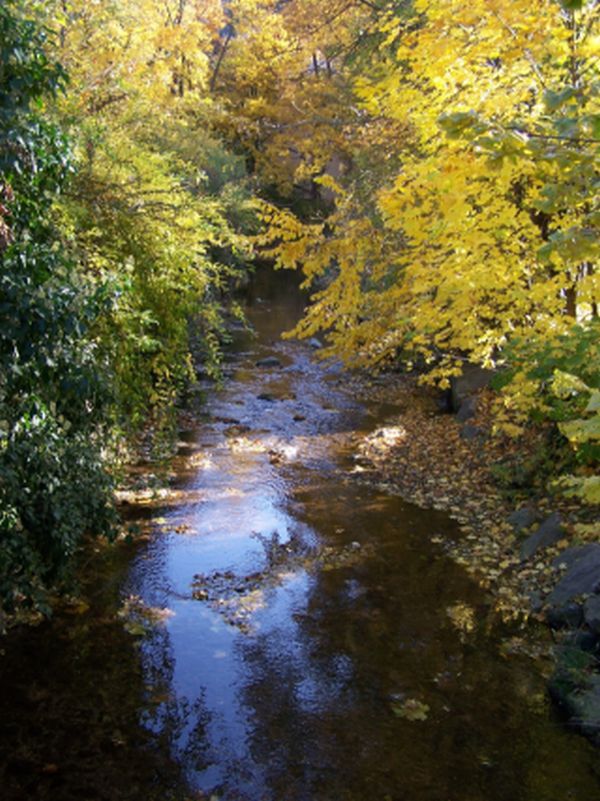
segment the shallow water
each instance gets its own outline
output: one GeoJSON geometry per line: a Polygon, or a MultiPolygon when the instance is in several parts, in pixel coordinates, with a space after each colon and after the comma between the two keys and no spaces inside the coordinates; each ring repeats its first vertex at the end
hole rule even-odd
{"type": "Polygon", "coordinates": [[[394,403],[368,400],[368,388],[348,379],[339,366],[318,364],[311,346],[278,338],[300,315],[303,299],[284,276],[260,276],[254,286],[247,313],[258,335],[236,332],[222,391],[208,391],[207,419],[182,434],[178,455],[173,461],[175,495],[161,506],[132,509],[131,518],[154,519],[152,538],[125,561],[107,566],[101,584],[92,585],[91,613],[15,637],[5,656],[0,697],[7,711],[2,742],[8,798],[174,798],[182,778],[202,797],[239,801],[550,801],[600,798],[596,751],[580,737],[565,730],[545,699],[544,682],[531,659],[507,653],[484,592],[430,540],[435,532],[459,536],[453,523],[443,514],[421,510],[362,482],[353,459],[353,434],[372,430],[394,412],[394,403]],[[130,603],[165,611],[146,637],[136,640],[105,614],[118,595],[130,603]],[[107,729],[82,750],[81,732],[92,709],[100,710],[88,725],[107,729]],[[257,367],[257,360],[276,355],[280,367],[257,367]],[[82,690],[101,695],[96,706],[80,700],[82,690]],[[41,714],[41,730],[29,717],[41,714]]]}

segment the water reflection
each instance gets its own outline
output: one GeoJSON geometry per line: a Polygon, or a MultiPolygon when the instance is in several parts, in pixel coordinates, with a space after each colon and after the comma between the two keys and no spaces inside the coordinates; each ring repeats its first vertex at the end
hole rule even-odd
{"type": "Polygon", "coordinates": [[[430,533],[453,528],[442,514],[423,512],[356,482],[351,461],[353,431],[372,428],[393,410],[393,404],[362,401],[336,365],[318,367],[308,346],[277,340],[280,332],[291,325],[301,309],[302,297],[271,278],[249,309],[258,337],[239,334],[225,389],[210,401],[211,420],[186,436],[176,463],[178,499],[152,513],[163,518],[158,532],[133,567],[126,589],[174,613],[143,649],[146,683],[165,698],[146,723],[159,736],[165,731],[193,786],[224,801],[400,801],[561,801],[592,796],[600,786],[594,774],[595,754],[587,743],[563,731],[545,704],[543,681],[523,658],[501,658],[484,594],[430,543],[430,533]],[[195,577],[216,572],[218,582],[231,575],[232,595],[248,576],[259,576],[260,602],[252,609],[252,627],[235,627],[213,596],[210,602],[191,598],[195,577]],[[279,358],[281,368],[257,368],[255,363],[266,356],[279,358]],[[265,580],[277,562],[277,580],[265,580]],[[346,562],[335,554],[356,554],[346,562]]]}

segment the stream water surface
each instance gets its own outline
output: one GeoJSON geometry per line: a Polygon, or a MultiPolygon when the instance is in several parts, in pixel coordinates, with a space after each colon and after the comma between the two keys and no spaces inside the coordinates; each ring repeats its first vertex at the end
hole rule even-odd
{"type": "Polygon", "coordinates": [[[353,455],[356,434],[372,431],[396,411],[389,399],[379,400],[335,365],[319,363],[310,345],[280,338],[302,312],[303,298],[283,275],[256,280],[247,307],[254,334],[238,329],[228,357],[224,388],[208,391],[202,418],[181,435],[170,492],[163,500],[130,508],[131,521],[152,522],[149,541],[129,549],[127,560],[112,558],[89,587],[91,610],[7,637],[0,665],[2,799],[85,801],[128,799],[212,798],[228,801],[589,801],[600,797],[597,752],[582,738],[566,730],[547,704],[543,680],[531,659],[507,652],[483,591],[432,542],[432,534],[459,536],[453,523],[443,514],[421,510],[362,480],[353,455]],[[158,620],[143,637],[109,613],[123,602],[131,622],[152,608],[158,620]],[[269,357],[279,362],[256,366],[269,357]]]}

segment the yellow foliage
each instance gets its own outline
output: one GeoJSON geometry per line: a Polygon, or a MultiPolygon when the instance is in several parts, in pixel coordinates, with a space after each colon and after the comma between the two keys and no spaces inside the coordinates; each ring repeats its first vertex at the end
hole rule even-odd
{"type": "MultiPolygon", "coordinates": [[[[354,93],[363,122],[360,134],[346,126],[343,149],[356,163],[365,152],[372,154],[369,168],[356,169],[335,188],[335,208],[325,222],[325,235],[312,242],[312,227],[296,222],[294,243],[279,243],[276,226],[271,229],[272,253],[286,266],[302,265],[309,281],[326,285],[315,293],[307,317],[294,332],[305,336],[325,329],[333,350],[351,362],[378,365],[406,347],[428,364],[436,364],[429,377],[443,383],[463,357],[489,366],[497,361],[507,341],[516,337],[556,338],[571,327],[573,310],[588,315],[598,301],[599,275],[589,267],[598,251],[590,232],[594,205],[594,143],[576,148],[578,132],[559,135],[551,125],[553,109],[579,102],[573,113],[581,118],[581,130],[587,130],[598,102],[590,87],[597,72],[595,33],[598,23],[594,2],[568,12],[555,0],[481,0],[466,4],[457,0],[415,1],[413,17],[394,10],[376,22],[381,38],[378,62],[354,77],[354,93]],[[385,134],[401,124],[402,136],[383,144],[385,134]],[[553,152],[551,142],[565,139],[562,152],[553,152]],[[373,166],[384,152],[389,168],[373,166]],[[560,198],[547,194],[558,185],[560,198]]],[[[525,411],[536,389],[522,382],[511,401],[525,411]]]]}

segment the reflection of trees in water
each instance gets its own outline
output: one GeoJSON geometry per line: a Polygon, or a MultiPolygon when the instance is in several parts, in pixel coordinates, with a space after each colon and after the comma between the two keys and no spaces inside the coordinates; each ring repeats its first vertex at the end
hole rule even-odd
{"type": "Polygon", "coordinates": [[[144,642],[142,649],[142,659],[147,700],[147,705],[142,714],[142,724],[152,731],[161,748],[168,750],[187,773],[204,770],[214,759],[206,732],[211,716],[206,707],[203,690],[194,701],[178,696],[173,688],[175,660],[167,629],[159,626],[144,642]]]}
{"type": "Polygon", "coordinates": [[[180,767],[172,760],[169,750],[140,725],[140,715],[147,702],[144,677],[140,667],[140,656],[133,639],[112,616],[83,616],[79,618],[58,619],[35,630],[16,632],[6,640],[6,654],[0,663],[0,796],[3,801],[70,801],[81,799],[89,801],[178,801],[186,796],[180,767]]]}
{"type": "MultiPolygon", "coordinates": [[[[140,651],[145,693],[145,704],[140,713],[141,724],[152,733],[153,740],[160,750],[171,755],[185,775],[193,780],[193,774],[204,770],[216,760],[211,741],[206,732],[212,717],[206,706],[204,690],[200,689],[194,700],[177,694],[175,684],[176,656],[173,649],[167,626],[159,623],[141,643],[140,651]]],[[[131,568],[124,588],[125,594],[139,597],[147,607],[160,610],[168,608],[172,600],[168,569],[170,543],[169,538],[159,534],[153,537],[131,568]]],[[[174,521],[173,512],[166,506],[160,510],[174,521]]]]}
{"type": "MultiPolygon", "coordinates": [[[[312,586],[306,613],[294,615],[293,627],[269,632],[240,644],[240,651],[249,676],[242,694],[243,704],[252,709],[251,726],[251,754],[254,761],[265,769],[265,781],[273,798],[294,801],[325,799],[362,799],[378,796],[368,777],[380,758],[381,736],[373,737],[369,729],[369,720],[377,706],[377,682],[372,682],[366,697],[361,686],[361,661],[360,634],[353,611],[354,602],[348,592],[349,571],[337,570],[321,574],[312,586]]],[[[375,723],[380,728],[387,711],[380,700],[381,711],[375,723]]]]}
{"type": "Polygon", "coordinates": [[[531,667],[504,662],[496,654],[486,631],[463,644],[445,610],[458,597],[478,596],[462,573],[447,563],[400,565],[380,559],[351,570],[342,569],[321,573],[312,584],[304,613],[295,615],[293,627],[285,625],[239,643],[247,678],[239,699],[249,711],[249,748],[253,761],[262,768],[268,792],[263,797],[280,801],[359,801],[388,798],[415,801],[536,801],[569,796],[569,760],[586,746],[571,742],[565,750],[565,734],[530,709],[519,685],[520,676],[531,675],[531,667]],[[411,721],[395,717],[392,708],[394,698],[421,698],[431,707],[428,721],[411,721]]]}

